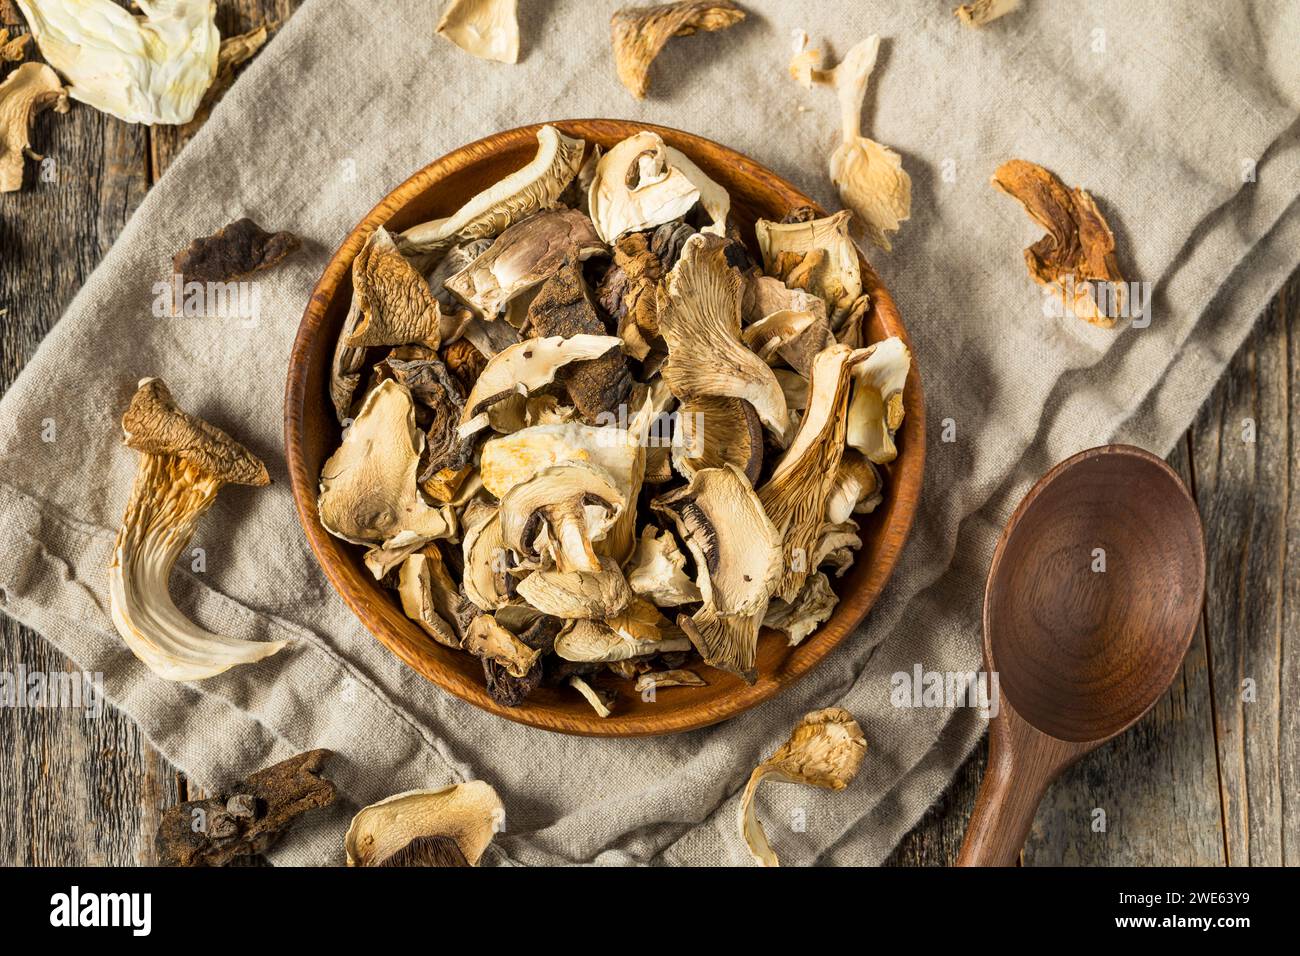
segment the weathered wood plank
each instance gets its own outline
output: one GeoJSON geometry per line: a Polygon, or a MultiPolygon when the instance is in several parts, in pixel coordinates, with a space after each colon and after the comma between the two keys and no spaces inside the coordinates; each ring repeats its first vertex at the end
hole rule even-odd
{"type": "Polygon", "coordinates": [[[987,737],[984,737],[958,772],[949,788],[908,835],[901,842],[885,863],[884,866],[950,866],[956,860],[974,805],[987,760],[987,737]]]}
{"type": "Polygon", "coordinates": [[[1294,499],[1293,485],[1300,470],[1300,443],[1296,425],[1300,410],[1300,349],[1295,332],[1300,314],[1300,271],[1296,272],[1269,307],[1196,420],[1192,434],[1193,464],[1206,531],[1209,562],[1206,614],[1228,862],[1233,865],[1293,865],[1300,860],[1300,815],[1297,811],[1297,752],[1300,747],[1300,669],[1294,644],[1300,629],[1300,505],[1294,499]]]}

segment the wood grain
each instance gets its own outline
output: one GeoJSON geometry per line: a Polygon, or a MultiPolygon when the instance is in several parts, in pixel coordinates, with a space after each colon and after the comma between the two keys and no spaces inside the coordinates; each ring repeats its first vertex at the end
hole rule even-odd
{"type": "MultiPolygon", "coordinates": [[[[770,698],[812,668],[863,619],[885,586],[910,531],[919,501],[925,458],[925,408],[918,364],[913,361],[904,392],[905,418],[898,437],[899,458],[884,467],[887,492],[883,505],[859,522],[863,544],[851,570],[834,585],[841,598],[830,619],[794,649],[775,631],[759,638],[756,681],[751,686],[732,675],[700,665],[707,687],[670,688],[651,701],[623,694],[613,716],[602,719],[581,699],[561,689],[541,687],[517,708],[503,706],[486,693],[478,660],[435,643],[403,613],[393,594],[377,583],[362,562],[363,550],[328,534],[318,521],[317,494],[321,467],[340,442],[339,427],[328,396],[329,363],[350,301],[350,264],[369,235],[382,223],[393,232],[452,213],[469,198],[528,163],[537,151],[537,125],[495,134],[456,150],[424,167],[382,200],[343,241],[312,294],[291,353],[285,402],[285,450],[291,485],[304,531],[327,577],[371,633],[404,662],[442,688],[483,709],[509,719],[555,731],[595,736],[637,736],[682,732],[716,723],[770,698]]],[[[754,161],[712,141],[671,129],[617,119],[555,121],[561,131],[607,148],[640,130],[651,129],[688,156],[731,195],[731,218],[751,243],[755,219],[779,219],[795,208],[816,205],[797,189],[754,161]]],[[[864,287],[872,299],[866,325],[870,341],[896,335],[911,346],[891,296],[863,258],[864,287]]]]}

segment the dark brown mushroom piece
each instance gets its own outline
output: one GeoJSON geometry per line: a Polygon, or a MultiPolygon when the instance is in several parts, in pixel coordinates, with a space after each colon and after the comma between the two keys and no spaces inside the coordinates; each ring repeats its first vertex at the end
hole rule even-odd
{"type": "Polygon", "coordinates": [[[242,218],[224,227],[211,236],[194,239],[187,248],[176,254],[173,260],[173,271],[182,276],[184,282],[225,282],[241,279],[253,273],[275,265],[299,248],[301,244],[299,238],[287,231],[268,233],[249,218],[242,218]]]}
{"type": "Polygon", "coordinates": [[[475,443],[473,437],[462,440],[458,437],[457,427],[464,405],[464,395],[459,382],[434,350],[421,346],[409,346],[393,350],[383,363],[383,368],[410,391],[416,403],[417,420],[426,433],[426,443],[417,480],[423,482],[444,470],[458,471],[472,464],[475,443]]]}

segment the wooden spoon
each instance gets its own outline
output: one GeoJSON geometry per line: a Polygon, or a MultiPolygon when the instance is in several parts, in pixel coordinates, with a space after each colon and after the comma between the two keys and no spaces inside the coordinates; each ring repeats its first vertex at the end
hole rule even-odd
{"type": "Polygon", "coordinates": [[[987,672],[998,676],[997,710],[991,721],[988,765],[957,864],[963,866],[1014,865],[1044,792],[1064,768],[1133,725],[1163,694],[1174,678],[1195,633],[1204,597],[1205,555],[1201,524],[1196,504],[1176,474],[1156,456],[1132,446],[1112,445],[1086,450],[1057,465],[1032,488],[1012,517],[996,547],[986,588],[984,611],[984,658],[987,672]]]}

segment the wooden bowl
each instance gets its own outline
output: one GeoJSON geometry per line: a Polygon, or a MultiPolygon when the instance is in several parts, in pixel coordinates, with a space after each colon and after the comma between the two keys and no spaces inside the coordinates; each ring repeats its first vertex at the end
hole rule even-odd
{"type": "MultiPolygon", "coordinates": [[[[548,730],[595,736],[655,735],[695,729],[727,719],[769,698],[809,670],[855,629],[872,607],[891,574],[913,522],[921,489],[925,450],[925,409],[915,355],[905,391],[905,420],[898,439],[899,457],[887,467],[884,504],[861,521],[863,546],[850,572],[833,583],[841,599],[831,618],[797,647],[789,648],[781,634],[767,631],[760,637],[755,685],[698,663],[692,665],[709,686],[661,689],[654,701],[644,701],[623,681],[614,715],[602,720],[571,688],[539,688],[521,707],[504,707],[486,694],[479,660],[437,644],[403,614],[395,594],[379,585],[363,565],[362,550],[328,534],[318,521],[317,496],[320,467],[340,442],[340,430],[327,395],[331,355],[351,298],[351,261],[372,231],[381,224],[395,232],[430,219],[447,216],[471,196],[527,163],[535,153],[537,125],[498,133],[465,146],[429,164],[385,197],[348,235],[329,262],[307,305],[290,357],[285,404],[285,446],[292,489],[305,533],[329,580],[371,633],[400,659],[440,687],[496,715],[548,730]]],[[[797,206],[815,204],[792,185],[739,153],[698,136],[649,124],[604,119],[552,122],[565,133],[608,147],[640,130],[651,129],[688,156],[732,195],[731,213],[751,246],[756,218],[778,219],[797,206]]],[[[864,283],[873,300],[868,325],[870,340],[897,335],[911,346],[892,298],[864,259],[864,283]]]]}

